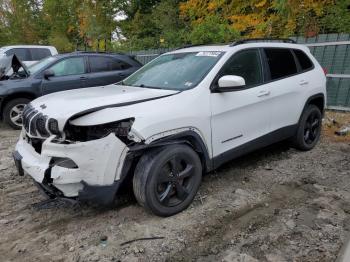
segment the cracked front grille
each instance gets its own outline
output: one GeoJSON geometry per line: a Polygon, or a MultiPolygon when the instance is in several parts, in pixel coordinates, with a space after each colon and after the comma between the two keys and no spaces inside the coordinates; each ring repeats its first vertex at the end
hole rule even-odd
{"type": "Polygon", "coordinates": [[[29,104],[25,108],[22,115],[23,121],[23,125],[27,133],[31,135],[32,136],[49,137],[51,135],[50,134],[46,127],[47,125],[48,118],[47,116],[40,113],[36,110],[29,104]]]}

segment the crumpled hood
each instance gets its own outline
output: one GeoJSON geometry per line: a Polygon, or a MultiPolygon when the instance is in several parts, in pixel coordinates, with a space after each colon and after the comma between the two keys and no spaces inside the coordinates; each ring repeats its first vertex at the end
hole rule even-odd
{"type": "Polygon", "coordinates": [[[19,59],[14,53],[13,55],[5,56],[1,56],[0,59],[0,81],[3,80],[7,80],[7,79],[9,76],[8,75],[12,68],[12,73],[18,73],[21,68],[23,69],[23,74],[27,76],[29,76],[28,70],[27,68],[19,59]]]}
{"type": "Polygon", "coordinates": [[[60,128],[62,128],[68,119],[79,116],[109,107],[121,107],[156,99],[179,93],[179,91],[154,89],[128,86],[118,85],[112,84],[112,85],[72,90],[54,93],[39,98],[31,102],[31,105],[39,111],[51,118],[58,120],[60,128]]]}

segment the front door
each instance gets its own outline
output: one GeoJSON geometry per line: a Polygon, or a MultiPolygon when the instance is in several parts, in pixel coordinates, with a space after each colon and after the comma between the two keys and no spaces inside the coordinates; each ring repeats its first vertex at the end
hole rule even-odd
{"type": "Polygon", "coordinates": [[[227,75],[234,75],[243,77],[247,85],[234,91],[226,92],[212,93],[211,98],[212,116],[211,120],[212,130],[212,141],[213,157],[219,159],[218,162],[224,162],[230,158],[230,153],[237,149],[241,145],[252,146],[247,142],[254,143],[255,139],[263,136],[269,132],[271,110],[269,98],[270,92],[268,85],[263,84],[264,80],[260,49],[247,49],[234,54],[222,68],[216,80],[222,76],[227,75]]]}
{"type": "Polygon", "coordinates": [[[59,61],[48,69],[53,70],[54,76],[50,77],[47,79],[43,78],[42,83],[42,91],[43,95],[55,92],[68,90],[73,89],[81,88],[85,87],[85,82],[87,81],[87,77],[85,64],[84,57],[70,57],[59,61]]]}

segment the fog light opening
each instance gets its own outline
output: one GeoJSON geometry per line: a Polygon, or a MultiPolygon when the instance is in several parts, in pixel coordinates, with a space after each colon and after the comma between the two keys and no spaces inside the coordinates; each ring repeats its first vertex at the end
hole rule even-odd
{"type": "Polygon", "coordinates": [[[77,164],[71,159],[67,158],[53,157],[51,161],[51,165],[52,167],[55,166],[64,167],[62,168],[76,169],[78,168],[77,164]]]}

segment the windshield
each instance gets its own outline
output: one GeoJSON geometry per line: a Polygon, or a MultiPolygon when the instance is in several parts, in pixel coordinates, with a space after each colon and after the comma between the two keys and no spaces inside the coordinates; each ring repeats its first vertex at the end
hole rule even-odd
{"type": "Polygon", "coordinates": [[[28,70],[30,74],[33,74],[37,72],[49,64],[58,59],[55,57],[49,57],[45,58],[36,63],[35,63],[28,67],[28,70]]]}
{"type": "Polygon", "coordinates": [[[164,55],[161,56],[152,61],[123,81],[124,85],[152,88],[163,89],[178,90],[180,91],[189,89],[195,87],[206,75],[217,62],[222,55],[222,52],[191,52],[189,53],[180,53],[164,55]]]}

